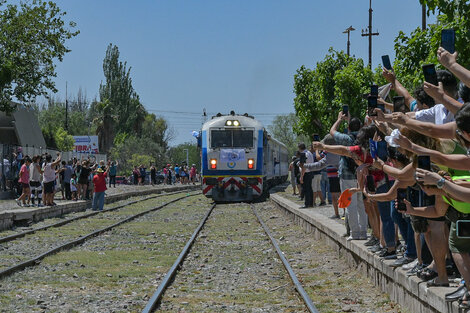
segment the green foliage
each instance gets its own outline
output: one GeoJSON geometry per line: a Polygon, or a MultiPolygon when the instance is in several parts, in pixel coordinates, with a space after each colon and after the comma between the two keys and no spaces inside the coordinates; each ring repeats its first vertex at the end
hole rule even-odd
{"type": "Polygon", "coordinates": [[[362,118],[365,113],[365,108],[366,104],[360,95],[369,92],[373,76],[371,71],[368,66],[364,66],[363,60],[347,56],[344,51],[337,52],[331,48],[323,61],[317,62],[316,68],[311,70],[302,65],[294,76],[294,91],[296,95],[294,102],[298,124],[295,128],[295,132],[310,135],[317,133],[323,136],[327,133],[332,124],[337,118],[338,113],[341,109],[343,104],[348,104],[352,116],[362,118]]]}
{"type": "Polygon", "coordinates": [[[108,119],[106,123],[97,120],[98,134],[102,138],[104,151],[108,151],[111,147],[114,138],[114,134],[125,133],[141,136],[142,132],[142,125],[147,114],[146,110],[140,102],[139,98],[132,85],[132,80],[130,76],[130,72],[131,68],[127,68],[127,63],[119,60],[119,50],[117,46],[110,44],[107,49],[105,58],[103,62],[103,70],[105,78],[105,83],[100,85],[100,102],[103,104],[95,107],[102,117],[107,116],[108,119]]]}
{"type": "Polygon", "coordinates": [[[304,142],[308,144],[310,140],[307,136],[303,135],[299,135],[293,131],[298,122],[299,118],[293,113],[285,115],[279,115],[275,117],[271,125],[270,124],[267,128],[273,137],[286,145],[289,151],[290,155],[295,155],[295,153],[298,149],[297,146],[299,142],[304,142]]]}
{"type": "Polygon", "coordinates": [[[188,149],[188,156],[189,166],[195,163],[197,168],[200,168],[201,164],[201,160],[200,153],[197,147],[196,143],[186,142],[187,143],[180,144],[174,147],[172,147],[168,150],[167,155],[168,162],[172,164],[177,164],[181,165],[184,162],[186,162],[186,153],[185,149],[188,149]]]}
{"type": "Polygon", "coordinates": [[[74,144],[75,141],[73,137],[65,130],[61,127],[60,127],[55,131],[54,135],[54,139],[57,147],[60,151],[72,151],[74,144]]]}
{"type": "Polygon", "coordinates": [[[142,165],[145,167],[150,168],[151,164],[154,163],[154,159],[153,157],[149,155],[133,154],[129,160],[128,161],[129,164],[133,164],[138,167],[142,165]]]}
{"type": "MultiPolygon", "coordinates": [[[[136,163],[129,157],[135,154],[145,156],[159,167],[165,165],[165,151],[162,146],[155,142],[150,138],[133,136],[128,134],[124,135],[121,134],[115,138],[114,146],[110,151],[110,159],[119,161],[118,171],[122,174],[129,175],[133,168],[133,166],[137,166],[142,165],[136,163]]],[[[150,163],[148,162],[143,165],[147,165],[150,163]]]]}
{"type": "Polygon", "coordinates": [[[147,114],[144,119],[142,126],[142,137],[148,138],[155,142],[161,146],[166,150],[168,147],[169,134],[169,130],[167,122],[164,118],[158,117],[154,114],[147,114]]]}
{"type": "Polygon", "coordinates": [[[74,22],[65,23],[63,19],[66,14],[52,1],[47,2],[40,0],[22,2],[18,5],[14,4],[6,4],[6,0],[0,0],[0,111],[10,112],[16,109],[10,104],[13,97],[24,102],[41,95],[47,96],[48,90],[57,91],[53,79],[56,75],[54,60],[62,61],[64,54],[70,51],[65,45],[65,41],[75,36],[80,32],[72,30],[76,26],[74,22]]]}
{"type": "Polygon", "coordinates": [[[470,39],[470,4],[466,4],[465,1],[456,1],[435,0],[431,1],[424,1],[432,13],[437,10],[441,13],[437,18],[437,23],[429,25],[425,31],[418,27],[408,35],[401,31],[395,40],[395,46],[396,58],[394,62],[394,69],[398,78],[407,89],[411,91],[415,88],[422,84],[424,79],[421,67],[424,64],[433,63],[439,66],[436,53],[440,45],[441,29],[455,29],[456,33],[456,50],[459,54],[459,63],[466,67],[470,67],[470,47],[468,43],[470,39]]]}

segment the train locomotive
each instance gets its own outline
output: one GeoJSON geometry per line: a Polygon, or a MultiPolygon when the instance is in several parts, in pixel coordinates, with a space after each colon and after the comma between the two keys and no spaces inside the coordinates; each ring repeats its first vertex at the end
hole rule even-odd
{"type": "Polygon", "coordinates": [[[217,202],[236,202],[262,200],[267,197],[269,188],[287,180],[289,159],[287,147],[269,135],[260,121],[247,114],[237,115],[233,111],[228,115],[218,114],[204,124],[198,138],[198,143],[201,149],[202,162],[203,194],[217,202]]]}

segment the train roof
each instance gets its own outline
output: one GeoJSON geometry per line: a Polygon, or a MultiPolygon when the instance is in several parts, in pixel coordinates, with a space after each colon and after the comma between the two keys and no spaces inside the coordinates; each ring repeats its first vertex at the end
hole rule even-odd
{"type": "Polygon", "coordinates": [[[231,120],[237,120],[240,124],[240,128],[248,127],[258,129],[265,129],[262,123],[254,118],[254,117],[247,114],[239,115],[241,114],[236,114],[232,112],[234,114],[224,115],[218,114],[214,116],[202,126],[202,130],[206,130],[213,127],[226,127],[226,121],[231,120]]]}

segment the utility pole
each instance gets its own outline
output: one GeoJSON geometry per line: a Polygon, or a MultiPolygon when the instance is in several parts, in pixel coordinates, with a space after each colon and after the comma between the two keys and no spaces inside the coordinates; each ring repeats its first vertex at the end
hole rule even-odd
{"type": "Polygon", "coordinates": [[[427,14],[426,13],[426,5],[424,4],[422,4],[422,29],[423,31],[426,30],[427,26],[426,18],[427,14]]]}
{"type": "Polygon", "coordinates": [[[369,68],[372,68],[372,36],[378,36],[379,34],[378,32],[374,33],[372,31],[372,15],[373,11],[372,6],[372,0],[370,0],[369,15],[369,23],[368,30],[364,30],[363,28],[361,36],[365,37],[369,37],[369,68]]]}
{"type": "Polygon", "coordinates": [[[68,83],[66,80],[66,91],[65,108],[65,130],[68,131],[68,96],[67,91],[68,87],[68,83]]]}
{"type": "Polygon", "coordinates": [[[355,30],[356,29],[351,26],[349,27],[344,31],[343,32],[343,33],[347,33],[348,37],[347,44],[347,55],[350,56],[350,32],[355,30]]]}

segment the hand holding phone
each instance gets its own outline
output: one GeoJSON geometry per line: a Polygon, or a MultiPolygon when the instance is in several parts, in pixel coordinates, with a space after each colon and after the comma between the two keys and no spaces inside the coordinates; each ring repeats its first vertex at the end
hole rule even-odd
{"type": "Polygon", "coordinates": [[[406,203],[405,205],[404,201],[407,197],[407,189],[398,188],[397,193],[397,210],[403,212],[407,210],[406,203]]]}
{"type": "Polygon", "coordinates": [[[371,116],[375,116],[378,114],[373,111],[378,107],[377,101],[377,97],[375,96],[370,96],[366,99],[368,99],[368,115],[371,116]]]}
{"type": "Polygon", "coordinates": [[[389,55],[384,55],[383,57],[382,55],[382,60],[383,66],[384,68],[390,71],[391,69],[392,71],[392,66],[390,60],[389,55]]]}
{"type": "Polygon", "coordinates": [[[423,169],[429,171],[431,171],[431,163],[430,156],[426,155],[421,155],[419,156],[418,157],[418,168],[423,169]]]}
{"type": "Polygon", "coordinates": [[[438,86],[437,73],[434,64],[427,64],[422,66],[424,77],[426,82],[430,83],[436,86],[438,86]]]}
{"type": "Polygon", "coordinates": [[[455,53],[455,30],[453,29],[443,29],[441,32],[441,47],[448,51],[448,52],[452,54],[455,53]]]}
{"type": "Polygon", "coordinates": [[[313,141],[317,141],[316,142],[320,141],[320,136],[318,134],[314,134],[313,137],[313,141]]]}

